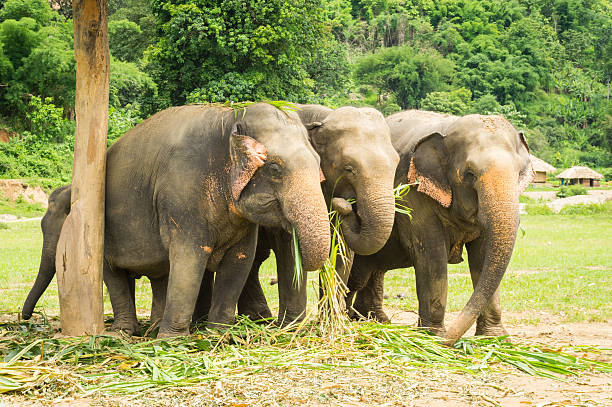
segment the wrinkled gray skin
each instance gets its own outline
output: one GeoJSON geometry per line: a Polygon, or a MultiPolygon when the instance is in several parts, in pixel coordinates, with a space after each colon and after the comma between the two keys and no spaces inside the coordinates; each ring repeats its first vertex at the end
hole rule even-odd
{"type": "MultiPolygon", "coordinates": [[[[326,207],[319,183],[319,158],[308,141],[306,130],[295,113],[286,114],[267,104],[250,105],[244,114],[236,114],[233,109],[207,106],[187,106],[171,108],[156,114],[129,131],[108,150],[107,157],[104,281],[108,289],[115,317],[114,327],[133,334],[138,328],[134,303],[134,277],[147,276],[152,280],[154,318],[161,317],[159,337],[187,334],[204,272],[207,268],[215,273],[208,326],[217,327],[233,322],[237,302],[251,267],[256,247],[258,224],[296,230],[302,245],[300,249],[306,268],[315,269],[321,266],[329,252],[330,238],[326,207]]],[[[49,209],[42,222],[45,238],[39,274],[22,312],[24,318],[30,318],[34,306],[55,272],[54,260],[59,228],[68,212],[70,189],[65,187],[53,193],[49,209]]]]}
{"type": "Polygon", "coordinates": [[[395,179],[395,185],[420,181],[418,188],[412,188],[404,200],[404,205],[413,209],[412,222],[407,215],[396,214],[392,235],[383,249],[372,256],[355,256],[348,285],[349,289],[347,304],[352,304],[352,311],[384,322],[389,321],[382,308],[384,273],[388,270],[414,266],[419,304],[419,324],[448,339],[448,343],[455,343],[477,319],[477,335],[499,335],[507,333],[502,325],[498,288],[511,256],[519,222],[518,196],[533,177],[527,146],[522,135],[503,117],[473,115],[458,117],[423,111],[404,111],[386,118],[392,133],[392,143],[401,156],[395,179]],[[448,329],[443,326],[447,294],[447,263],[453,264],[461,262],[462,248],[466,245],[474,292],[464,309],[448,329]]]}
{"type": "MultiPolygon", "coordinates": [[[[311,143],[321,158],[321,166],[324,177],[322,187],[328,207],[333,199],[333,208],[342,214],[342,229],[348,249],[361,254],[371,254],[381,249],[391,233],[394,217],[394,203],[393,180],[399,157],[391,143],[389,129],[381,113],[371,108],[343,107],[333,110],[321,105],[299,105],[297,112],[308,131],[311,143]],[[351,206],[347,199],[354,199],[355,203],[351,206]]],[[[304,318],[306,307],[306,275],[294,285],[294,262],[292,236],[280,228],[260,228],[260,235],[255,260],[245,287],[238,304],[238,312],[253,319],[270,318],[271,313],[259,281],[258,272],[261,264],[269,255],[270,249],[274,249],[277,265],[279,300],[279,323],[284,324],[304,318]]],[[[338,273],[346,284],[351,264],[338,264],[338,273]]],[[[347,257],[352,258],[353,252],[347,257]]],[[[204,316],[200,314],[195,319],[204,316]]]]}

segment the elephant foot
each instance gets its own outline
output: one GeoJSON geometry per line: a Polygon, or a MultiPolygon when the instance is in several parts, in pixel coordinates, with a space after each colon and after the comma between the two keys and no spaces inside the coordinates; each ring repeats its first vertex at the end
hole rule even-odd
{"type": "Polygon", "coordinates": [[[257,309],[248,309],[240,310],[239,314],[248,317],[252,321],[263,323],[267,323],[269,319],[273,318],[272,314],[268,307],[257,309]]]}
{"type": "Polygon", "coordinates": [[[480,336],[485,336],[496,337],[505,336],[509,335],[509,334],[503,325],[500,323],[496,325],[490,325],[486,326],[477,325],[475,335],[480,336]]]}
{"type": "Polygon", "coordinates": [[[160,328],[160,330],[157,336],[158,339],[169,338],[177,337],[182,336],[189,336],[190,332],[189,333],[189,329],[174,331],[173,330],[165,329],[160,328]]]}
{"type": "Polygon", "coordinates": [[[387,315],[384,311],[380,310],[376,310],[373,317],[378,322],[382,324],[387,324],[391,322],[390,318],[387,315]]]}
{"type": "Polygon", "coordinates": [[[292,324],[296,325],[303,321],[305,316],[304,317],[304,313],[301,313],[297,316],[289,314],[285,314],[282,318],[280,315],[276,321],[276,325],[280,327],[285,327],[292,324]]]}
{"type": "Polygon", "coordinates": [[[141,331],[138,322],[138,321],[115,319],[111,327],[111,330],[118,331],[122,331],[131,336],[133,336],[141,331]]]}
{"type": "Polygon", "coordinates": [[[208,321],[206,325],[207,330],[215,331],[221,333],[227,331],[231,326],[235,324],[235,320],[232,321],[228,323],[223,323],[208,321]]]}
{"type": "Polygon", "coordinates": [[[446,336],[446,330],[443,323],[433,323],[425,321],[419,319],[419,321],[418,326],[427,330],[434,335],[442,338],[446,336]]]}
{"type": "Polygon", "coordinates": [[[382,309],[368,310],[361,310],[352,306],[349,311],[349,317],[354,320],[373,320],[382,324],[390,323],[390,319],[387,315],[382,309]]]}

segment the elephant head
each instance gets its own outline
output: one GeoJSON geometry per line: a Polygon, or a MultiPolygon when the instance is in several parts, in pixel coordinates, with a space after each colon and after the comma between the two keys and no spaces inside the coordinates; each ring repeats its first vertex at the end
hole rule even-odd
{"type": "Polygon", "coordinates": [[[409,182],[419,181],[418,191],[425,193],[452,212],[453,216],[463,221],[478,225],[486,245],[482,273],[471,297],[453,324],[447,329],[446,334],[449,343],[453,343],[465,333],[485,308],[498,287],[510,260],[519,222],[518,196],[531,181],[534,175],[529,158],[527,145],[523,136],[502,116],[469,115],[457,119],[447,128],[445,137],[439,133],[432,133],[416,141],[413,146],[408,174],[409,182]]]}
{"type": "Polygon", "coordinates": [[[325,179],[322,186],[327,200],[334,202],[334,206],[342,215],[342,230],[347,246],[355,252],[364,255],[375,253],[384,246],[393,228],[395,205],[393,187],[393,182],[399,157],[391,143],[389,127],[381,113],[371,108],[342,107],[334,110],[321,106],[313,105],[301,106],[298,112],[307,129],[312,144],[321,157],[321,165],[325,179]],[[348,204],[347,199],[356,201],[352,206],[348,204]]]}
{"type": "Polygon", "coordinates": [[[244,116],[238,115],[239,120],[234,123],[229,137],[231,164],[228,172],[231,196],[231,208],[240,215],[254,223],[274,227],[281,227],[291,233],[293,228],[297,233],[304,270],[314,270],[320,268],[329,255],[330,241],[330,231],[326,205],[320,185],[321,174],[319,157],[308,141],[307,131],[295,113],[286,113],[268,104],[260,103],[248,107],[244,116]]]}

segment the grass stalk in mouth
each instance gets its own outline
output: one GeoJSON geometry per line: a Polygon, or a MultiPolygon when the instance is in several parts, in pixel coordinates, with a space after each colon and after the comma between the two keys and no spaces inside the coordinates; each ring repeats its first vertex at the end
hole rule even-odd
{"type": "Polygon", "coordinates": [[[410,190],[411,185],[416,185],[414,184],[400,184],[394,189],[395,205],[395,211],[408,216],[412,219],[411,213],[412,209],[406,206],[407,205],[403,202],[403,198],[407,195],[410,190]]]}
{"type": "Polygon", "coordinates": [[[351,325],[347,315],[344,299],[347,292],[346,284],[342,280],[337,271],[337,267],[346,267],[350,262],[341,229],[342,220],[338,212],[331,207],[329,215],[330,216],[331,234],[331,245],[330,256],[319,271],[320,296],[319,301],[319,321],[322,328],[331,334],[339,334],[344,332],[349,329],[351,325]]]}
{"type": "MultiPolygon", "coordinates": [[[[348,289],[337,272],[337,268],[350,266],[351,260],[341,229],[342,219],[339,213],[330,205],[329,215],[331,232],[331,246],[330,255],[319,272],[320,295],[319,302],[319,323],[328,331],[334,333],[341,333],[350,328],[351,325],[346,314],[346,306],[344,300],[348,289]]],[[[403,203],[403,198],[408,194],[411,184],[401,184],[394,189],[395,205],[395,211],[411,217],[411,209],[403,203]]],[[[293,242],[295,263],[294,268],[294,285],[303,280],[303,272],[298,248],[299,244],[295,230],[293,230],[293,242]]],[[[347,203],[354,204],[355,199],[347,199],[347,203]]]]}
{"type": "Polygon", "coordinates": [[[294,269],[293,284],[297,289],[301,288],[301,283],[304,279],[304,274],[299,246],[298,236],[294,228],[292,228],[292,234],[294,261],[294,269]]]}

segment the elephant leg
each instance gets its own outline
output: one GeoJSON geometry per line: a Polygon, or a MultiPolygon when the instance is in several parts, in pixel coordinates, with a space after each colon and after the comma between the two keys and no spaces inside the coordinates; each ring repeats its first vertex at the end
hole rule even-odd
{"type": "MultiPolygon", "coordinates": [[[[498,287],[484,311],[477,319],[476,335],[491,336],[500,336],[509,335],[502,323],[501,317],[500,292],[500,287],[498,287]]],[[[483,263],[485,257],[483,239],[479,238],[466,244],[468,255],[468,259],[473,287],[476,287],[482,273],[483,263]]]]}
{"type": "Polygon", "coordinates": [[[139,331],[138,321],[136,316],[134,290],[135,279],[128,274],[125,270],[114,267],[104,261],[103,271],[104,281],[107,287],[114,315],[114,321],[111,329],[124,331],[131,336],[139,331]]]}
{"type": "Polygon", "coordinates": [[[212,299],[212,295],[215,278],[215,273],[209,270],[206,270],[203,276],[199,292],[192,317],[192,323],[197,325],[198,324],[204,322],[208,319],[208,316],[212,299]]]}
{"type": "Polygon", "coordinates": [[[364,288],[357,293],[353,307],[356,313],[369,319],[373,319],[381,323],[389,323],[390,319],[384,311],[383,309],[384,291],[384,278],[386,271],[382,270],[375,270],[371,273],[370,278],[364,288]]]}
{"type": "Polygon", "coordinates": [[[372,298],[372,293],[370,285],[370,280],[372,276],[377,270],[376,266],[370,257],[355,255],[351,271],[347,282],[348,292],[346,298],[346,302],[350,318],[355,319],[375,317],[372,298]]]}
{"type": "Polygon", "coordinates": [[[299,279],[294,279],[294,271],[295,263],[291,236],[283,230],[274,231],[273,249],[276,255],[278,283],[279,305],[278,324],[282,326],[303,320],[306,314],[307,300],[307,275],[304,271],[299,279]]]}
{"type": "Polygon", "coordinates": [[[255,258],[245,285],[238,302],[238,314],[247,316],[254,321],[262,321],[273,317],[269,307],[259,279],[259,271],[261,264],[270,256],[270,243],[266,237],[266,233],[264,229],[260,228],[255,258]]]}
{"type": "Polygon", "coordinates": [[[152,291],[152,302],[150,319],[151,325],[161,322],[163,316],[166,300],[168,281],[168,275],[158,278],[151,278],[150,283],[152,291]]]}
{"type": "Polygon", "coordinates": [[[166,302],[158,334],[158,338],[177,336],[189,334],[189,326],[201,285],[209,254],[200,248],[204,239],[200,238],[190,242],[185,239],[178,239],[171,241],[169,250],[170,264],[170,269],[168,281],[166,302]]]}
{"type": "MultiPolygon", "coordinates": [[[[426,247],[421,246],[419,251],[415,253],[414,264],[416,283],[416,288],[419,305],[419,326],[427,328],[436,335],[441,336],[445,335],[444,321],[447,298],[448,281],[447,276],[447,250],[444,244],[440,244],[436,246],[426,247]]],[[[440,242],[444,240],[441,239],[437,240],[426,240],[440,242]]]]}
{"type": "Polygon", "coordinates": [[[226,251],[216,271],[214,280],[210,310],[208,317],[208,327],[212,329],[225,329],[234,322],[237,304],[252,266],[255,254],[257,239],[257,225],[251,225],[246,236],[233,246],[226,251]]]}

